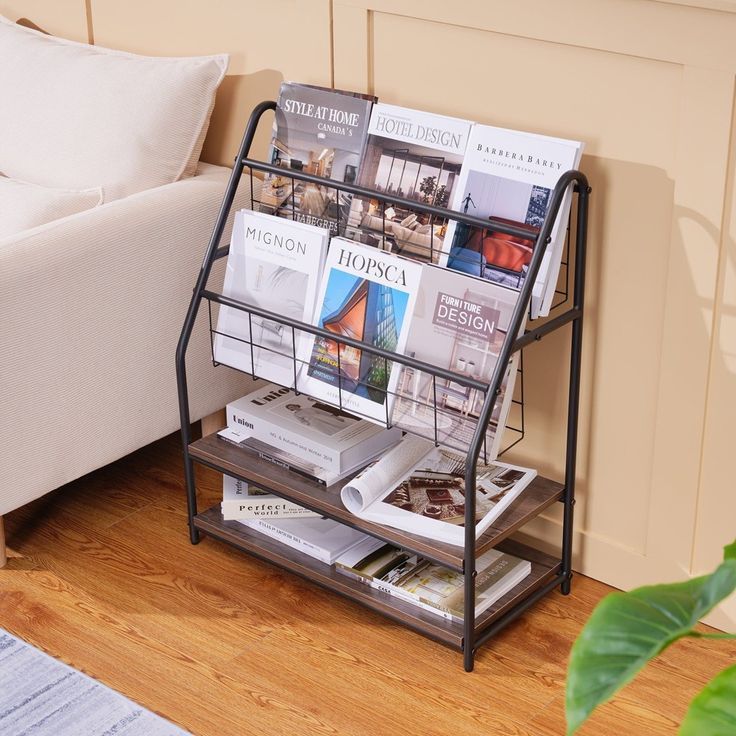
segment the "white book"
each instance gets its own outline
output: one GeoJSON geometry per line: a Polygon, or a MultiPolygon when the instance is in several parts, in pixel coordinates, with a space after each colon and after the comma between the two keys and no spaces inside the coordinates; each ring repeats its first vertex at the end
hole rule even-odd
{"type": "Polygon", "coordinates": [[[293,502],[277,496],[229,475],[223,473],[223,499],[221,503],[221,512],[224,520],[236,520],[260,518],[297,518],[316,517],[320,515],[293,502]]]}
{"type": "Polygon", "coordinates": [[[321,467],[341,473],[358,465],[397,443],[401,438],[401,430],[397,428],[387,429],[347,414],[304,393],[297,395],[287,388],[271,384],[262,384],[253,391],[226,406],[228,426],[321,467]]]}
{"type": "MultiPolygon", "coordinates": [[[[529,238],[510,236],[490,228],[481,230],[451,221],[448,228],[442,265],[520,290],[526,277],[536,237],[544,221],[551,201],[552,191],[561,175],[579,165],[583,147],[581,142],[476,124],[472,129],[452,207],[480,219],[493,218],[518,226],[529,233],[529,238]]],[[[547,247],[532,291],[532,317],[543,315],[543,303],[548,293],[548,282],[556,282],[570,208],[572,193],[568,190],[551,231],[551,241],[547,247]]]]}
{"type": "Polygon", "coordinates": [[[383,449],[378,452],[373,456],[360,460],[357,464],[339,472],[332,469],[323,468],[315,463],[297,456],[253,437],[249,433],[245,433],[233,428],[227,427],[217,432],[218,436],[248,452],[270,463],[327,487],[355,474],[382,453],[383,449]]]}
{"type": "MultiPolygon", "coordinates": [[[[491,380],[503,345],[508,335],[512,314],[519,300],[519,291],[464,274],[425,264],[422,271],[420,286],[406,344],[406,354],[455,373],[460,377],[487,383],[491,380]]],[[[405,430],[463,452],[467,450],[476,427],[485,397],[485,392],[402,365],[391,423],[405,430]]],[[[491,460],[497,457],[512,396],[518,359],[515,354],[501,384],[501,393],[497,398],[486,434],[484,460],[491,460]]],[[[522,332],[526,318],[525,311],[521,326],[522,332]]]]}
{"type": "MultiPolygon", "coordinates": [[[[400,529],[458,546],[463,546],[465,533],[465,455],[435,446],[433,442],[407,434],[400,443],[346,484],[341,491],[341,499],[345,507],[359,518],[400,529]]],[[[523,491],[537,474],[535,470],[498,462],[487,463],[476,464],[475,537],[479,537],[523,491]]]]}
{"type": "Polygon", "coordinates": [[[319,517],[315,518],[275,520],[256,519],[239,522],[256,531],[304,553],[327,564],[333,564],[337,557],[368,536],[361,532],[331,519],[319,517]]]}
{"type": "MultiPolygon", "coordinates": [[[[279,315],[303,322],[309,322],[313,312],[318,285],[324,262],[329,230],[247,210],[236,212],[223,289],[223,295],[279,315]]],[[[214,343],[214,355],[216,361],[291,387],[304,355],[306,335],[298,330],[292,336],[292,330],[282,322],[221,305],[214,343]]]]}
{"type": "MultiPolygon", "coordinates": [[[[368,141],[358,174],[358,185],[421,203],[448,208],[456,188],[472,122],[429,112],[380,103],[373,106],[368,129],[368,141]]],[[[352,201],[345,235],[354,240],[422,261],[438,262],[441,253],[447,222],[397,205],[355,196],[352,201]]]]}
{"type": "MultiPolygon", "coordinates": [[[[420,280],[421,265],[374,248],[340,238],[332,238],[314,316],[314,323],[321,328],[392,352],[403,353],[420,280]]],[[[364,418],[387,424],[390,418],[400,365],[380,356],[321,337],[313,337],[310,342],[309,360],[299,377],[299,388],[309,394],[364,418]]]]}

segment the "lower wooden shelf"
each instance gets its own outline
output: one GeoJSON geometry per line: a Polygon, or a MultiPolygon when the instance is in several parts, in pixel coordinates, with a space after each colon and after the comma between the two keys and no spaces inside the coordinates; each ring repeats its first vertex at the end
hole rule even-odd
{"type": "MultiPolygon", "coordinates": [[[[194,526],[209,536],[225,542],[362,604],[434,639],[459,650],[463,647],[463,625],[425,611],[395,597],[372,588],[337,572],[333,567],[258,533],[235,521],[224,521],[218,505],[194,517],[194,526]]],[[[519,603],[526,599],[536,590],[551,582],[560,573],[560,560],[511,540],[505,540],[498,548],[529,560],[532,564],[531,574],[512,590],[479,616],[475,627],[477,637],[519,603]]]]}

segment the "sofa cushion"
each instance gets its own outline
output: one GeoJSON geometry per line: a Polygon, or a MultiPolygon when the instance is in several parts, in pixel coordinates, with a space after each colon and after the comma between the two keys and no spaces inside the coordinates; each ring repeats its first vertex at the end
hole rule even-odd
{"type": "Polygon", "coordinates": [[[0,176],[0,237],[8,236],[99,205],[102,201],[103,196],[101,187],[84,190],[72,190],[44,187],[0,176]]]}
{"type": "Polygon", "coordinates": [[[172,58],[142,56],[60,39],[22,27],[0,16],[0,98],[3,110],[0,121],[0,172],[7,176],[48,186],[81,190],[102,185],[106,201],[165,184],[194,173],[218,87],[227,69],[228,55],[172,58]]]}

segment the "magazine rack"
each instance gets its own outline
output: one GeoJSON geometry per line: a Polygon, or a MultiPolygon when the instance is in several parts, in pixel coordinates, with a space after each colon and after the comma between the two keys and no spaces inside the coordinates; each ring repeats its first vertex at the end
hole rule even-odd
{"type": "MultiPolygon", "coordinates": [[[[298,321],[235,300],[206,287],[213,263],[228,254],[229,248],[220,243],[238,186],[247,167],[253,185],[253,170],[315,184],[423,213],[429,216],[487,228],[489,221],[370,189],[326,179],[300,171],[287,170],[248,158],[255,131],[264,113],[277,107],[275,101],[260,102],[250,116],[194,290],[177,347],[176,362],[191,543],[197,544],[203,532],[307,578],[463,652],[465,670],[472,671],[476,649],[556,586],[568,595],[572,579],[571,556],[583,316],[585,257],[589,188],[585,175],[575,170],[563,174],[553,192],[547,218],[537,236],[530,265],[491,379],[486,382],[298,321]],[[214,434],[192,442],[185,358],[190,337],[202,300],[234,308],[281,324],[291,344],[295,378],[298,371],[295,336],[297,331],[322,336],[339,344],[338,355],[346,345],[432,376],[436,422],[436,380],[442,379],[481,393],[484,397],[466,458],[465,544],[461,548],[359,519],[342,507],[338,485],[325,488],[251,455],[214,434]],[[194,473],[194,461],[268,489],[285,498],[466,575],[463,624],[440,617],[333,571],[330,567],[238,523],[223,520],[218,506],[198,514],[194,473]],[[538,476],[478,540],[475,536],[475,469],[511,355],[565,325],[572,325],[564,484],[538,476]],[[551,230],[566,191],[572,186],[577,197],[572,304],[548,320],[518,336],[551,230]],[[476,557],[495,546],[532,561],[532,572],[523,582],[476,618],[475,613],[476,557]],[[564,505],[560,555],[552,557],[507,538],[555,501],[564,505]]],[[[529,231],[491,220],[494,230],[529,239],[529,231]]]]}

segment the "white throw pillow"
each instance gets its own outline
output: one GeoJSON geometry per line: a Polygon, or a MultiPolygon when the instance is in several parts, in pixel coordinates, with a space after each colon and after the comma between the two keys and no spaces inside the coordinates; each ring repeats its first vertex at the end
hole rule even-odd
{"type": "Polygon", "coordinates": [[[80,191],[44,187],[0,176],[0,238],[12,235],[22,231],[84,210],[93,208],[102,203],[103,193],[101,187],[80,191]]]}
{"type": "Polygon", "coordinates": [[[48,186],[81,190],[102,185],[106,202],[194,174],[214,102],[215,93],[226,72],[228,55],[174,58],[141,56],[61,39],[21,27],[0,16],[0,170],[7,176],[48,186]]]}

